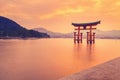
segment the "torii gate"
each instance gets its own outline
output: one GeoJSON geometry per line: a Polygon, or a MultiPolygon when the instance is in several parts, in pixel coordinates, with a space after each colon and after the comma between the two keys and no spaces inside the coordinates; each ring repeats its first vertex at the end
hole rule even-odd
{"type": "Polygon", "coordinates": [[[101,21],[95,21],[97,22],[84,23],[73,23],[71,24],[75,27],[74,38],[74,42],[75,44],[77,40],[77,43],[81,43],[80,42],[82,43],[82,33],[80,33],[80,30],[91,30],[88,32],[87,33],[87,41],[88,45],[90,42],[90,44],[95,43],[95,33],[92,32],[92,30],[93,30],[97,29],[92,26],[97,26],[95,25],[100,24],[101,21]],[[77,31],[77,32],[76,33],[76,31],[77,31]]]}

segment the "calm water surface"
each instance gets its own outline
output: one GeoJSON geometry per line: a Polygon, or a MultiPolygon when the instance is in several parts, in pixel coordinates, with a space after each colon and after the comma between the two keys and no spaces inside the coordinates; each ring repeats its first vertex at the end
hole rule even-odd
{"type": "Polygon", "coordinates": [[[73,39],[35,39],[33,40],[0,40],[0,80],[56,80],[64,76],[72,74],[91,67],[96,65],[107,61],[117,57],[120,57],[120,40],[110,39],[111,40],[105,39],[98,39],[96,40],[96,44],[92,45],[87,45],[85,39],[83,44],[75,44],[73,43],[73,39]]]}

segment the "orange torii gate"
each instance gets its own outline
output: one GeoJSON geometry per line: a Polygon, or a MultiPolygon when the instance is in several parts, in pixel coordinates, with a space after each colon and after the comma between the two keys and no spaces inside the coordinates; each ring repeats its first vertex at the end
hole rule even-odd
{"type": "Polygon", "coordinates": [[[91,30],[88,32],[87,33],[87,41],[88,45],[90,42],[90,44],[95,43],[95,33],[92,32],[92,30],[93,30],[97,29],[92,26],[97,26],[95,25],[100,24],[101,21],[95,21],[97,22],[83,23],[73,23],[71,24],[75,27],[74,38],[74,42],[75,44],[77,40],[77,43],[81,43],[80,42],[82,43],[82,35],[84,34],[79,31],[82,30],[91,30]],[[77,32],[76,33],[76,31],[77,31],[77,32]]]}

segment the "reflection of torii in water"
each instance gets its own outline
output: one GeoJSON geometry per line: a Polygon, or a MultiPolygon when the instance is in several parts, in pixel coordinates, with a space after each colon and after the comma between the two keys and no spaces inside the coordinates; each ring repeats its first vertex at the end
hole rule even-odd
{"type": "Polygon", "coordinates": [[[80,33],[80,30],[90,30],[90,32],[87,32],[87,41],[88,45],[90,42],[90,44],[95,43],[95,33],[92,33],[92,29],[93,30],[97,29],[92,27],[95,26],[98,24],[100,24],[100,21],[95,21],[97,22],[84,23],[73,23],[71,24],[75,27],[74,38],[74,42],[75,44],[77,40],[77,43],[81,42],[82,44],[82,33],[80,33]],[[76,31],[77,29],[77,33],[76,31]]]}
{"type": "Polygon", "coordinates": [[[95,44],[92,45],[88,44],[87,43],[87,47],[86,51],[87,49],[88,58],[91,62],[92,61],[94,57],[93,56],[95,52],[95,44]]]}
{"type": "Polygon", "coordinates": [[[81,44],[74,44],[74,51],[73,52],[74,60],[76,60],[79,65],[80,60],[82,64],[82,61],[84,65],[88,65],[92,63],[91,62],[95,60],[95,44],[92,45],[90,44],[85,45],[81,44]]]}

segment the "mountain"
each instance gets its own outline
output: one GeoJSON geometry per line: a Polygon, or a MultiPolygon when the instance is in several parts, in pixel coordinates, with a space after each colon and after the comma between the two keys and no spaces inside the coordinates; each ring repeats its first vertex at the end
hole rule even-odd
{"type": "Polygon", "coordinates": [[[18,38],[27,38],[32,37],[37,38],[41,38],[46,37],[44,38],[49,37],[49,35],[45,33],[38,32],[33,30],[29,30],[19,25],[19,24],[12,20],[2,16],[0,16],[0,38],[5,38],[6,37],[13,38],[17,37],[18,38]]]}
{"type": "Polygon", "coordinates": [[[33,30],[40,32],[46,33],[50,35],[50,37],[55,38],[61,38],[66,34],[61,33],[53,32],[43,28],[34,28],[33,30]]]}
{"type": "Polygon", "coordinates": [[[97,37],[100,38],[115,38],[120,39],[120,30],[116,30],[106,31],[96,30],[97,37]]]}
{"type": "MultiPolygon", "coordinates": [[[[106,31],[98,30],[93,31],[96,33],[96,38],[110,38],[113,39],[111,38],[120,39],[120,30],[116,30],[106,31]]],[[[34,28],[36,29],[32,29],[39,32],[43,32],[48,34],[51,36],[49,37],[57,38],[55,37],[60,38],[72,38],[73,36],[73,32],[68,33],[66,34],[53,32],[45,29],[43,28],[34,28]]],[[[87,34],[85,33],[88,31],[82,31],[83,35],[84,39],[85,38],[87,34]]]]}

